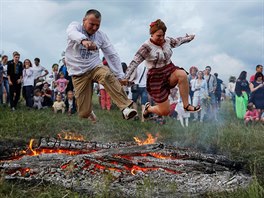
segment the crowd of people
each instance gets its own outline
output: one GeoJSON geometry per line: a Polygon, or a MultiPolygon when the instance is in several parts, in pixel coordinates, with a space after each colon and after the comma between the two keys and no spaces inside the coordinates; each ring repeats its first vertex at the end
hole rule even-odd
{"type": "MultiPolygon", "coordinates": [[[[178,119],[183,127],[187,127],[189,123],[189,119],[202,122],[206,119],[212,119],[217,121],[217,113],[221,106],[222,100],[228,95],[233,104],[233,109],[239,119],[244,119],[246,124],[260,122],[264,122],[264,90],[263,65],[257,65],[255,74],[251,76],[249,81],[247,81],[247,71],[242,71],[238,78],[231,76],[227,85],[219,78],[217,73],[211,74],[211,66],[206,66],[204,70],[199,70],[195,65],[189,68],[189,75],[187,76],[190,92],[188,98],[188,102],[194,106],[200,106],[202,111],[194,112],[193,116],[187,111],[185,111],[178,85],[172,88],[168,97],[170,108],[168,115],[173,118],[178,119]]],[[[19,59],[21,55],[17,52],[13,52],[13,59],[9,60],[7,55],[3,55],[0,68],[0,103],[9,105],[12,111],[16,110],[18,101],[20,100],[20,93],[22,93],[25,103],[28,108],[42,109],[43,108],[52,108],[55,113],[60,112],[64,113],[66,112],[71,115],[77,112],[77,105],[74,87],[65,65],[65,57],[62,58],[62,65],[52,64],[52,71],[50,72],[44,67],[40,65],[40,59],[35,57],[33,65],[29,59],[25,59],[22,64],[19,59]]],[[[145,64],[140,64],[137,68],[134,76],[129,85],[122,86],[128,98],[132,100],[134,108],[141,112],[141,116],[136,115],[133,120],[138,120],[145,121],[144,112],[146,103],[155,104],[155,102],[147,90],[147,77],[148,69],[145,64]],[[132,85],[136,85],[136,88],[132,88],[132,85]]],[[[98,95],[99,102],[101,109],[110,111],[112,107],[112,99],[105,89],[100,83],[94,82],[92,91],[98,95]]],[[[154,113],[150,115],[150,119],[161,121],[163,117],[154,113]]],[[[127,69],[126,63],[122,62],[124,74],[127,69]]],[[[107,61],[103,58],[102,64],[108,67],[107,61]]]]}
{"type": "Polygon", "coordinates": [[[16,111],[18,103],[21,98],[21,92],[25,102],[25,106],[29,109],[33,108],[40,109],[52,107],[54,112],[56,113],[60,110],[63,114],[66,110],[70,114],[76,113],[76,105],[71,78],[68,74],[65,63],[63,58],[63,65],[59,68],[58,64],[53,64],[51,75],[49,75],[49,71],[44,67],[40,63],[40,59],[35,57],[33,65],[30,59],[25,59],[22,64],[20,60],[20,54],[16,50],[13,54],[13,59],[9,60],[7,55],[3,55],[0,66],[0,101],[1,105],[6,104],[6,106],[10,106],[11,110],[16,111]],[[67,76],[67,79],[64,77],[67,76]]]}
{"type": "Polygon", "coordinates": [[[232,100],[234,110],[238,118],[244,119],[246,123],[264,121],[264,90],[263,65],[257,65],[255,75],[251,76],[248,83],[247,78],[247,72],[243,70],[238,78],[231,76],[227,87],[219,77],[217,73],[211,74],[212,66],[206,66],[202,71],[195,66],[191,66],[188,73],[184,68],[174,65],[171,60],[172,50],[180,45],[191,42],[196,36],[187,34],[182,37],[174,38],[165,36],[167,28],[164,22],[159,19],[151,23],[149,27],[150,38],[140,46],[133,59],[128,65],[120,60],[118,54],[109,40],[106,34],[99,29],[101,21],[101,12],[92,9],[87,11],[83,19],[82,23],[72,22],[66,30],[68,39],[65,55],[62,59],[63,65],[53,64],[51,73],[40,64],[40,59],[35,57],[33,65],[28,58],[22,63],[18,52],[13,52],[13,59],[9,60],[7,55],[3,55],[0,67],[0,103],[8,103],[12,111],[16,110],[21,92],[25,101],[25,105],[29,108],[43,109],[51,107],[55,113],[60,111],[71,115],[77,112],[79,117],[88,119],[95,123],[97,119],[92,104],[92,96],[96,88],[101,108],[110,111],[113,103],[121,110],[124,119],[144,120],[156,120],[160,123],[165,124],[163,116],[170,116],[178,119],[183,127],[187,127],[190,119],[202,122],[206,119],[218,120],[218,111],[221,107],[221,103],[227,89],[232,100]],[[99,49],[103,52],[103,60],[99,55],[99,49]],[[137,111],[141,112],[140,117],[137,111]]]}

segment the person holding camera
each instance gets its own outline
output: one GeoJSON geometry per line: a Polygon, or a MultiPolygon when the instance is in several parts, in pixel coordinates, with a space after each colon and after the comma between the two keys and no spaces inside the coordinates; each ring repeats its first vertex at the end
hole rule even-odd
{"type": "MultiPolygon", "coordinates": [[[[134,107],[136,109],[138,108],[138,104],[141,105],[142,113],[141,117],[141,121],[144,122],[143,111],[144,113],[144,106],[148,101],[148,93],[146,87],[147,69],[145,65],[143,64],[142,64],[138,66],[137,69],[136,73],[135,78],[133,81],[134,84],[131,85],[132,98],[134,107]],[[140,102],[138,101],[140,98],[140,102]]],[[[137,120],[139,118],[138,116],[133,119],[137,120]]]]}

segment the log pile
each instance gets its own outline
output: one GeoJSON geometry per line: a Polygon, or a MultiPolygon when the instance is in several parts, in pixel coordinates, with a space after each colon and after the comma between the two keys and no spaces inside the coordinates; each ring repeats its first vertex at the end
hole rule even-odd
{"type": "Polygon", "coordinates": [[[144,194],[147,196],[166,196],[173,192],[175,196],[188,195],[201,195],[208,192],[223,191],[233,190],[239,187],[246,187],[250,182],[252,177],[242,172],[242,164],[230,160],[223,156],[203,154],[198,152],[187,149],[173,147],[162,144],[137,145],[129,142],[104,144],[96,142],[83,142],[42,138],[37,145],[38,150],[45,149],[66,150],[82,150],[81,154],[73,155],[54,153],[46,153],[33,156],[25,155],[16,160],[7,160],[0,162],[0,169],[4,170],[6,179],[22,179],[28,181],[46,181],[66,187],[92,196],[99,193],[103,193],[104,190],[115,192],[117,196],[125,196],[132,197],[144,194]]]}

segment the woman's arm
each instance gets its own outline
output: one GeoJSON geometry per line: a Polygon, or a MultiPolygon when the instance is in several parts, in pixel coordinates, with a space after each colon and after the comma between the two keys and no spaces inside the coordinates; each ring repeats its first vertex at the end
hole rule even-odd
{"type": "Polygon", "coordinates": [[[129,65],[126,72],[125,79],[129,79],[131,81],[134,79],[130,79],[130,78],[135,71],[136,73],[136,69],[149,55],[149,53],[151,49],[147,46],[149,45],[143,44],[136,53],[133,59],[129,65]]]}

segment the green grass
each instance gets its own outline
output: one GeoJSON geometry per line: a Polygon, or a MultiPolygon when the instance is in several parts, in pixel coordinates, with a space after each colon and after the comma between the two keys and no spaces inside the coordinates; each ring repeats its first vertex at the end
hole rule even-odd
{"type": "MultiPolygon", "coordinates": [[[[134,135],[145,139],[147,131],[155,135],[159,133],[158,141],[182,147],[187,147],[209,153],[223,154],[234,160],[247,162],[245,168],[254,175],[254,182],[246,189],[241,189],[231,193],[209,194],[205,197],[264,197],[264,126],[260,124],[245,126],[242,120],[238,120],[232,110],[231,103],[228,101],[224,102],[220,112],[219,113],[219,122],[209,121],[202,123],[190,122],[188,128],[182,128],[179,121],[170,118],[166,118],[166,125],[160,125],[151,121],[143,123],[139,121],[127,121],[122,119],[121,112],[115,107],[110,112],[100,110],[95,96],[94,99],[94,109],[99,120],[97,124],[93,124],[84,119],[79,119],[77,115],[70,116],[59,114],[54,114],[50,109],[40,110],[28,110],[22,105],[17,111],[13,112],[7,107],[0,107],[0,136],[1,140],[23,140],[26,142],[33,138],[37,139],[41,137],[56,137],[59,132],[64,131],[78,132],[84,136],[86,140],[106,142],[133,141],[134,135]]],[[[4,181],[2,177],[0,184],[0,197],[23,197],[25,193],[25,197],[78,197],[85,196],[60,187],[47,184],[36,185],[21,183],[4,181]]],[[[107,179],[105,187],[102,197],[111,197],[112,193],[107,191],[107,179]]],[[[145,190],[149,187],[147,182],[145,190]]],[[[146,192],[141,188],[140,192],[146,192]]]]}

